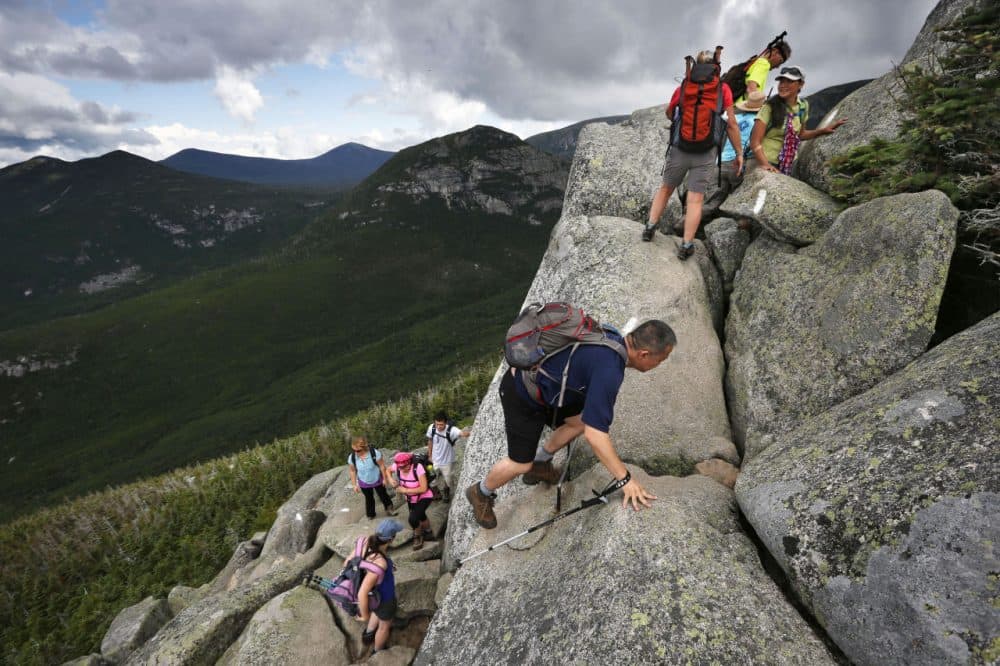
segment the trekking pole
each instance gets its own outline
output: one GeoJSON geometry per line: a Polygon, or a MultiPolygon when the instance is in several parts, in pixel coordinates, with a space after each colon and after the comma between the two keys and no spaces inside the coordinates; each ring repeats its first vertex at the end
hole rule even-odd
{"type": "Polygon", "coordinates": [[[566,458],[561,476],[557,484],[557,491],[555,511],[558,513],[561,509],[561,492],[564,482],[570,481],[570,464],[575,446],[576,439],[574,439],[569,445],[566,458]]]}
{"type": "Polygon", "coordinates": [[[456,567],[460,567],[469,561],[494,550],[499,547],[556,522],[570,515],[591,507],[608,503],[607,496],[625,486],[631,479],[630,472],[624,479],[612,481],[602,492],[592,491],[595,497],[581,501],[580,505],[557,515],[524,531],[465,558],[456,561],[456,567]]]}
{"type": "Polygon", "coordinates": [[[784,41],[784,38],[787,34],[787,29],[774,38],[765,48],[759,55],[758,57],[762,57],[766,54],[772,49],[777,47],[778,45],[784,41]]]}
{"type": "Polygon", "coordinates": [[[776,47],[779,44],[784,41],[784,38],[787,34],[787,29],[773,39],[768,45],[768,49],[776,47]]]}

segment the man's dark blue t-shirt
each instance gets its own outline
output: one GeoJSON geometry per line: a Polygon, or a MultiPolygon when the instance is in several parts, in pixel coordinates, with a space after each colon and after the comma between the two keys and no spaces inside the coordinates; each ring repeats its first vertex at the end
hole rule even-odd
{"type": "MultiPolygon", "coordinates": [[[[615,403],[624,377],[625,361],[615,350],[600,344],[581,344],[572,355],[563,406],[583,404],[582,421],[586,425],[607,433],[613,420],[615,403]]],[[[558,403],[562,374],[571,350],[566,349],[545,360],[541,367],[556,380],[551,380],[540,372],[537,376],[537,383],[546,404],[555,407],[558,403]]],[[[538,401],[529,395],[521,379],[521,370],[517,370],[516,388],[520,396],[528,404],[542,408],[538,401]]],[[[622,337],[609,333],[609,337],[625,344],[622,337]]]]}

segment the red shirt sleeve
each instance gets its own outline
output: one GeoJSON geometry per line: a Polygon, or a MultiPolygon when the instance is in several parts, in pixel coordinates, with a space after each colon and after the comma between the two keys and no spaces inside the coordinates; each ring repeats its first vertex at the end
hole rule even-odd
{"type": "Polygon", "coordinates": [[[678,103],[679,103],[680,87],[677,87],[673,93],[669,103],[666,111],[667,117],[672,119],[674,114],[674,110],[678,103]]]}
{"type": "Polygon", "coordinates": [[[731,90],[727,83],[722,83],[723,97],[723,109],[724,111],[732,106],[734,102],[731,90]]]}

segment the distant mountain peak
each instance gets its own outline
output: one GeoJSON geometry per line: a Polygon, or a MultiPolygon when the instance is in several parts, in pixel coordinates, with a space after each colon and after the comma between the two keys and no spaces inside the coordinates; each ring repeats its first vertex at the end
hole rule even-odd
{"type": "Polygon", "coordinates": [[[259,184],[319,186],[343,188],[355,185],[373,172],[388,160],[394,153],[371,148],[358,143],[351,142],[334,148],[316,157],[307,159],[284,159],[253,157],[219,153],[191,148],[182,150],[161,161],[163,165],[176,170],[213,177],[259,184]]]}
{"type": "Polygon", "coordinates": [[[356,210],[383,210],[391,206],[390,201],[401,194],[415,203],[438,198],[450,210],[472,211],[521,217],[538,224],[561,205],[568,171],[566,163],[529,145],[513,134],[488,125],[477,125],[463,131],[432,139],[401,151],[370,177],[355,192],[356,210]]]}

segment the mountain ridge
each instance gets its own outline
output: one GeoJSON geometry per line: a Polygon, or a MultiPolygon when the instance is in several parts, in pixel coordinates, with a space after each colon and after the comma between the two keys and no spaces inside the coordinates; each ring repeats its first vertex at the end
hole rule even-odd
{"type": "MultiPolygon", "coordinates": [[[[287,245],[248,261],[207,271],[91,313],[0,331],[0,394],[11,398],[0,402],[0,457],[13,460],[10,481],[0,493],[0,518],[50,501],[232,451],[248,443],[286,435],[377,400],[389,399],[493,348],[521,297],[557,216],[567,173],[564,164],[505,133],[484,127],[415,147],[354,192],[308,219],[287,245]],[[397,371],[389,375],[375,371],[391,357],[397,371]],[[460,330],[445,326],[452,316],[463,320],[460,330]],[[103,454],[113,461],[94,465],[103,454]]],[[[173,183],[190,180],[236,191],[258,192],[261,187],[186,175],[150,162],[173,183]]],[[[111,164],[115,169],[133,161],[127,154],[118,154],[83,166],[111,164]]]]}
{"type": "Polygon", "coordinates": [[[316,190],[307,191],[226,181],[178,171],[125,151],[117,150],[100,156],[71,162],[43,156],[0,169],[0,232],[5,240],[0,249],[0,330],[50,317],[89,310],[119,299],[122,295],[145,292],[150,285],[136,289],[136,281],[155,279],[157,285],[203,270],[244,261],[284,241],[303,226],[333,193],[316,190]],[[133,270],[132,278],[117,282],[124,290],[113,291],[85,286],[127,269],[133,270]]]}
{"type": "Polygon", "coordinates": [[[180,171],[218,178],[268,185],[315,186],[345,188],[355,185],[375,171],[392,156],[393,152],[374,149],[355,142],[348,142],[312,158],[296,159],[279,159],[237,155],[192,148],[182,150],[160,161],[163,165],[180,171]]]}

